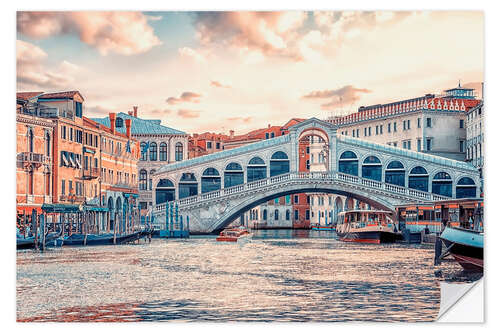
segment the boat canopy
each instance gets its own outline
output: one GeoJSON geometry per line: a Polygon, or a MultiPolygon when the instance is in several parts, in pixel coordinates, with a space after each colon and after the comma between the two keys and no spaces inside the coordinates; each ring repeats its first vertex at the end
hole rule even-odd
{"type": "Polygon", "coordinates": [[[46,213],[76,213],[81,211],[81,209],[79,205],[73,204],[43,204],[42,206],[42,210],[46,213]]]}

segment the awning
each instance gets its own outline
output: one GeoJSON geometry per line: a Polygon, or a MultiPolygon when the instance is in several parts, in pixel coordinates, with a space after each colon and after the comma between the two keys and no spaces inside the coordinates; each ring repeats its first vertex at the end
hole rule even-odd
{"type": "Polygon", "coordinates": [[[78,157],[76,156],[75,155],[75,160],[78,167],[80,170],[82,167],[78,157]]]}
{"type": "Polygon", "coordinates": [[[63,153],[62,155],[63,165],[65,166],[69,166],[69,163],[66,157],[66,154],[63,153]]]}
{"type": "Polygon", "coordinates": [[[82,208],[86,211],[104,212],[108,212],[109,211],[108,207],[90,206],[85,206],[82,208]]]}
{"type": "Polygon", "coordinates": [[[22,214],[22,213],[26,212],[26,214],[31,214],[34,208],[36,210],[38,214],[42,213],[42,207],[40,206],[16,206],[17,211],[22,214]]]}
{"type": "Polygon", "coordinates": [[[49,213],[76,213],[81,211],[80,207],[79,205],[71,204],[43,204],[41,208],[44,212],[49,213]]]}

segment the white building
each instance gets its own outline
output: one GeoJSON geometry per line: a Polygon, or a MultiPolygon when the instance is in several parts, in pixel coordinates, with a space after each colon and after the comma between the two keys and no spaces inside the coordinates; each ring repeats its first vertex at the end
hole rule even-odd
{"type": "Polygon", "coordinates": [[[482,102],[467,112],[466,125],[466,161],[470,162],[479,169],[481,177],[483,177],[484,155],[484,113],[483,102],[482,102]]]}

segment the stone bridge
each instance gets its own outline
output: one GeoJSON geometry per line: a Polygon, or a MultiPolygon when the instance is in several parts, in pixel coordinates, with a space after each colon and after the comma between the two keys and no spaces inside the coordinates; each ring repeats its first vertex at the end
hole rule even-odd
{"type": "Polygon", "coordinates": [[[153,176],[155,206],[153,213],[158,224],[164,226],[166,204],[172,202],[177,206],[180,219],[185,221],[189,215],[190,231],[203,233],[217,231],[223,228],[250,209],[275,198],[297,193],[332,193],[354,198],[378,208],[394,211],[395,204],[420,203],[455,198],[474,198],[478,196],[479,173],[473,166],[467,163],[409,150],[375,143],[337,134],[337,127],[327,122],[312,118],[290,128],[288,134],[227,150],[163,166],[153,176]],[[299,160],[305,149],[298,143],[310,137],[318,137],[323,146],[322,154],[327,172],[299,172],[299,160]]]}

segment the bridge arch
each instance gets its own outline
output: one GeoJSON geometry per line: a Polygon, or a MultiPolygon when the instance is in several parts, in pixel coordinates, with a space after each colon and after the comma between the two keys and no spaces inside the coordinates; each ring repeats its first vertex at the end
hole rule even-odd
{"type": "Polygon", "coordinates": [[[244,182],[245,170],[242,166],[240,161],[230,161],[225,165],[223,174],[224,178],[223,187],[226,188],[243,184],[244,182]]]}
{"type": "Polygon", "coordinates": [[[156,199],[155,200],[156,204],[159,204],[175,200],[175,195],[176,189],[174,184],[170,179],[166,178],[161,178],[156,185],[155,192],[156,199]]]}
{"type": "Polygon", "coordinates": [[[373,154],[366,154],[369,156],[363,157],[363,161],[361,166],[362,170],[362,177],[365,178],[377,181],[381,181],[382,179],[382,164],[381,159],[377,156],[373,154]]]}
{"type": "MultiPolygon", "coordinates": [[[[347,189],[341,186],[334,185],[299,184],[301,185],[294,185],[288,188],[277,188],[264,193],[258,193],[250,200],[246,200],[230,208],[220,216],[211,228],[214,232],[218,232],[227,226],[245,212],[273,199],[288,195],[303,193],[324,193],[335,194],[358,200],[359,201],[367,202],[370,206],[390,211],[394,214],[395,208],[391,203],[383,198],[376,195],[352,189],[347,189]]],[[[269,212],[264,209],[261,214],[269,219],[269,212]]]]}
{"type": "Polygon", "coordinates": [[[205,193],[221,189],[221,176],[219,170],[213,167],[207,167],[203,172],[201,178],[201,193],[205,193]]]}
{"type": "Polygon", "coordinates": [[[408,170],[403,162],[399,160],[395,159],[388,159],[383,167],[383,179],[386,183],[401,186],[406,186],[406,178],[408,170]]]}
{"type": "Polygon", "coordinates": [[[359,159],[358,155],[352,150],[350,149],[346,149],[340,153],[338,160],[338,171],[344,173],[356,176],[360,175],[359,174],[359,159]]]}

